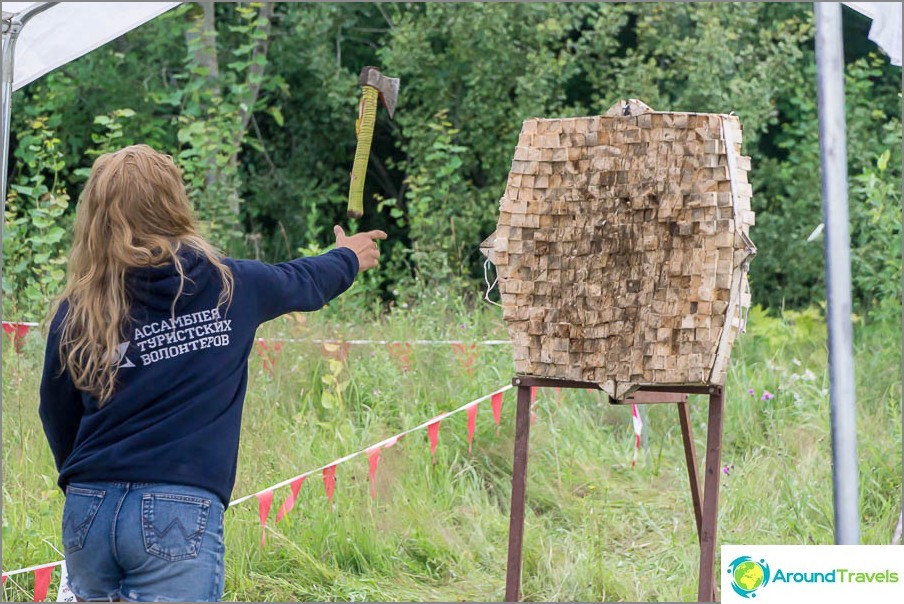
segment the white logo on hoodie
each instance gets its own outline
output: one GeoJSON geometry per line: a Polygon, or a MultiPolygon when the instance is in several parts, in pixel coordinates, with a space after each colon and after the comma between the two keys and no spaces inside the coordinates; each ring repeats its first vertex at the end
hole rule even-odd
{"type": "Polygon", "coordinates": [[[126,342],[120,343],[117,347],[118,358],[117,363],[120,368],[125,368],[136,367],[126,355],[127,350],[131,342],[127,341],[126,342]]]}

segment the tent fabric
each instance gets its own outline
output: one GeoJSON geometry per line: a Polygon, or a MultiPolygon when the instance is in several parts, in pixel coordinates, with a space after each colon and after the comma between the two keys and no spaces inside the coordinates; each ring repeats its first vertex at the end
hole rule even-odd
{"type": "Polygon", "coordinates": [[[902,66],[902,2],[844,2],[843,4],[865,15],[873,20],[868,36],[870,40],[876,43],[889,57],[892,64],[898,66],[902,66]]]}
{"type": "MultiPolygon", "coordinates": [[[[39,78],[52,70],[84,55],[178,5],[180,2],[118,2],[114,3],[94,2],[62,2],[33,17],[23,28],[18,38],[15,54],[13,90],[17,89],[39,78]]],[[[5,18],[9,14],[18,14],[31,7],[47,3],[39,2],[2,2],[2,9],[5,18]]]]}

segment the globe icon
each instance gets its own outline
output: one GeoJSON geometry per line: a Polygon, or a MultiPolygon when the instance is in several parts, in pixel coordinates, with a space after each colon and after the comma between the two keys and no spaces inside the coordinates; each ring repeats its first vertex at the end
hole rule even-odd
{"type": "Polygon", "coordinates": [[[754,561],[748,560],[737,565],[734,570],[733,576],[735,584],[741,587],[744,591],[751,592],[755,590],[763,584],[764,580],[764,572],[761,566],[754,561]]]}

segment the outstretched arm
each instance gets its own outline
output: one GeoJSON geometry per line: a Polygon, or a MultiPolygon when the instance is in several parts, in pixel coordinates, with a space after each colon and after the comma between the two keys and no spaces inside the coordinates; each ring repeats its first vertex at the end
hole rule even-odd
{"type": "Polygon", "coordinates": [[[383,231],[372,231],[348,237],[338,225],[334,230],[337,240],[336,249],[318,256],[297,259],[273,265],[254,261],[237,261],[236,266],[253,291],[256,300],[258,321],[262,323],[289,312],[318,310],[350,287],[359,272],[376,267],[379,261],[379,251],[374,240],[387,238],[383,231]]]}

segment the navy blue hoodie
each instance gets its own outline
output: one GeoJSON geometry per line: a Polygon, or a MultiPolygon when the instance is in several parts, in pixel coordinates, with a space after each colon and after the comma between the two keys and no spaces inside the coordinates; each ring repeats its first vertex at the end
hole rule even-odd
{"type": "Polygon", "coordinates": [[[61,489],[71,482],[102,481],[157,482],[191,485],[214,491],[227,505],[235,480],[242,409],[247,384],[248,362],[258,325],[288,312],[317,310],[350,287],[358,271],[358,260],[352,249],[340,248],[317,257],[303,258],[275,265],[254,261],[225,259],[234,276],[233,300],[229,308],[216,306],[222,285],[219,273],[202,254],[184,252],[182,256],[186,277],[183,294],[177,299],[173,321],[172,305],[181,281],[173,265],[129,271],[128,288],[132,300],[131,319],[124,341],[114,353],[119,356],[117,387],[112,397],[100,408],[96,398],[77,389],[61,363],[58,350],[61,324],[68,306],[64,302],[50,325],[40,396],[40,416],[60,474],[61,489]]]}

